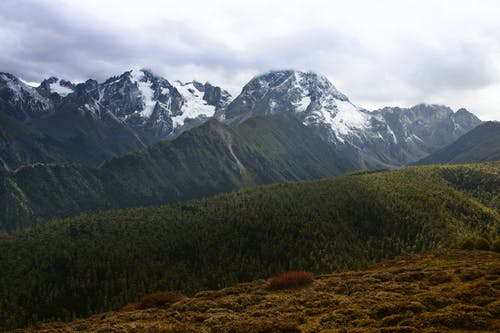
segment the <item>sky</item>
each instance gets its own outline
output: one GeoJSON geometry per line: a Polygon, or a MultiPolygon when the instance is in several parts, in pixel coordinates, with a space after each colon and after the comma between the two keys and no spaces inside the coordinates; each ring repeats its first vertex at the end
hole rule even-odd
{"type": "Polygon", "coordinates": [[[55,0],[45,1],[1,0],[0,5],[0,71],[9,72],[29,82],[38,82],[52,75],[77,82],[92,78],[101,81],[130,69],[147,68],[169,80],[190,81],[194,79],[219,85],[237,96],[244,84],[256,75],[270,70],[291,69],[316,72],[325,76],[356,105],[372,110],[386,106],[408,107],[423,102],[449,105],[454,109],[465,107],[483,120],[500,120],[500,1],[383,1],[323,1],[223,0],[195,1],[55,0]]]}

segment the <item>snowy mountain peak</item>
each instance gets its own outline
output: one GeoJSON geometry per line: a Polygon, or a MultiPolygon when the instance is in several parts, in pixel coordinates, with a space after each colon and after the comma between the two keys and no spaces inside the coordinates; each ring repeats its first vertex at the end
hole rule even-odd
{"type": "Polygon", "coordinates": [[[330,94],[336,99],[344,101],[348,101],[348,97],[338,91],[334,86],[325,76],[319,75],[313,72],[307,72],[288,70],[279,70],[275,71],[271,71],[254,77],[248,84],[243,87],[242,93],[255,93],[259,94],[259,92],[267,94],[269,91],[276,92],[285,92],[291,89],[294,92],[298,92],[302,95],[310,95],[317,96],[321,94],[330,94]]]}
{"type": "Polygon", "coordinates": [[[259,115],[270,115],[285,112],[294,112],[301,122],[308,126],[320,126],[328,128],[330,133],[328,134],[330,141],[343,141],[345,136],[352,135],[355,131],[368,126],[369,116],[362,110],[350,102],[347,96],[342,93],[325,77],[312,72],[306,72],[288,70],[272,71],[255,77],[242,89],[242,93],[229,105],[225,115],[228,122],[239,123],[251,117],[259,115]]]}
{"type": "Polygon", "coordinates": [[[11,74],[0,72],[0,105],[3,111],[12,116],[20,120],[24,120],[43,116],[51,111],[52,103],[49,99],[42,95],[34,88],[23,82],[11,74]]]}
{"type": "Polygon", "coordinates": [[[348,151],[367,167],[402,165],[412,161],[415,157],[424,156],[429,152],[443,146],[480,123],[479,119],[466,111],[453,112],[449,107],[430,104],[420,104],[410,108],[387,108],[371,112],[356,106],[324,76],[315,73],[289,70],[267,72],[255,77],[244,86],[240,95],[231,102],[225,111],[223,119],[232,124],[239,124],[252,117],[272,115],[282,113],[291,113],[296,119],[314,130],[316,134],[332,144],[341,146],[343,150],[348,151]]]}
{"type": "Polygon", "coordinates": [[[147,69],[134,69],[109,79],[100,85],[100,94],[99,101],[121,119],[135,126],[146,130],[158,138],[172,137],[189,128],[213,116],[216,110],[228,104],[230,94],[218,87],[214,87],[207,83],[203,84],[196,81],[184,83],[180,81],[169,81],[147,69]],[[210,99],[206,98],[213,89],[220,91],[210,99]]]}

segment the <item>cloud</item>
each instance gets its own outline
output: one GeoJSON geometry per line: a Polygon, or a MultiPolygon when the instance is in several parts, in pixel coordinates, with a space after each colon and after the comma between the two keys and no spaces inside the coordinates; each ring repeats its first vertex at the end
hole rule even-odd
{"type": "Polygon", "coordinates": [[[52,75],[79,81],[91,78],[102,80],[132,68],[147,67],[171,80],[208,80],[237,94],[243,85],[254,75],[271,69],[290,68],[315,71],[324,74],[358,105],[371,108],[397,104],[406,106],[421,102],[438,102],[458,107],[465,106],[486,119],[500,119],[500,95],[492,88],[500,85],[500,3],[493,1],[482,1],[480,5],[463,1],[308,1],[290,0],[285,7],[282,2],[274,0],[246,2],[217,0],[209,1],[169,2],[143,0],[139,2],[111,0],[104,2],[95,0],[81,1],[21,1],[5,0],[0,3],[0,70],[10,72],[29,81],[39,81],[52,75]]]}

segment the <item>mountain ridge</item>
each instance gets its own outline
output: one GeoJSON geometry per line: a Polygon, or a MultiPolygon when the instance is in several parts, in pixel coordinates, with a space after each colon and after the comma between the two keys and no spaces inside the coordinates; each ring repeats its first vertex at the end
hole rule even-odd
{"type": "Polygon", "coordinates": [[[214,114],[215,110],[225,106],[232,98],[228,92],[209,83],[201,84],[197,82],[184,83],[176,81],[172,84],[167,80],[154,74],[148,70],[144,69],[137,71],[131,70],[100,83],[92,79],[77,84],[54,77],[45,80],[36,88],[29,86],[9,73],[0,73],[0,113],[10,118],[9,123],[15,124],[7,126],[7,122],[0,123],[0,132],[5,133],[0,138],[0,153],[4,169],[11,170],[23,165],[39,162],[77,162],[89,166],[95,166],[112,157],[143,149],[152,144],[161,140],[174,138],[183,132],[201,124],[214,114]],[[44,140],[34,140],[40,133],[44,140]],[[31,156],[31,150],[37,153],[31,156]],[[22,131],[16,128],[23,127],[22,131]]]}
{"type": "Polygon", "coordinates": [[[338,91],[326,77],[310,72],[286,70],[282,71],[273,71],[256,76],[243,87],[242,91],[227,108],[223,118],[230,123],[236,123],[255,115],[267,115],[279,113],[290,113],[307,126],[313,128],[319,136],[340,150],[348,151],[358,159],[364,167],[370,168],[403,166],[415,161],[452,142],[480,123],[479,119],[465,109],[460,109],[456,112],[443,105],[419,104],[410,108],[388,107],[373,111],[368,111],[353,104],[346,95],[338,91]]]}
{"type": "Polygon", "coordinates": [[[500,122],[496,122],[488,121],[476,127],[459,138],[454,142],[447,146],[435,152],[415,163],[415,165],[447,163],[463,163],[482,162],[500,160],[500,131],[500,122]]]}
{"type": "Polygon", "coordinates": [[[399,167],[416,161],[452,142],[479,123],[479,119],[466,110],[453,111],[445,106],[420,104],[410,108],[390,108],[368,111],[355,105],[325,77],[315,73],[289,70],[269,72],[255,77],[244,86],[241,93],[234,99],[228,92],[209,83],[170,81],[144,68],[139,71],[131,70],[110,78],[101,83],[91,79],[77,84],[54,77],[45,80],[36,88],[30,87],[10,74],[2,73],[0,77],[0,112],[13,119],[0,125],[0,154],[3,168],[12,170],[22,165],[39,162],[77,162],[89,166],[95,166],[112,157],[143,149],[156,142],[166,139],[170,140],[212,118],[231,124],[238,124],[254,116],[266,116],[285,112],[293,114],[300,122],[314,129],[316,134],[346,156],[352,156],[353,163],[368,167],[399,167]],[[44,140],[35,140],[41,135],[44,140]]]}
{"type": "Polygon", "coordinates": [[[145,150],[110,159],[97,168],[90,168],[73,164],[42,164],[23,167],[13,172],[5,172],[0,175],[0,199],[1,229],[13,229],[45,221],[53,217],[74,215],[80,212],[177,202],[228,191],[252,185],[326,177],[340,174],[358,168],[319,139],[310,129],[286,114],[268,118],[253,118],[235,128],[223,124],[214,119],[195,129],[185,132],[173,141],[162,141],[145,150]]]}

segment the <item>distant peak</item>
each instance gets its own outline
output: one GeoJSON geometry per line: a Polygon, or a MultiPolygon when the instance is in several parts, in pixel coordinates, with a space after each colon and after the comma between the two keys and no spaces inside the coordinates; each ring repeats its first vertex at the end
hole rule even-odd
{"type": "Polygon", "coordinates": [[[349,101],[348,97],[337,90],[327,77],[310,71],[303,71],[286,69],[284,70],[272,70],[262,74],[258,75],[251,79],[243,89],[248,91],[276,89],[283,90],[297,88],[304,91],[309,91],[310,94],[315,94],[319,92],[326,94],[332,95],[335,99],[343,101],[349,101]]]}
{"type": "Polygon", "coordinates": [[[12,80],[17,78],[13,75],[9,73],[5,72],[0,72],[0,78],[4,80],[12,80]]]}
{"type": "Polygon", "coordinates": [[[49,84],[58,82],[59,80],[59,78],[54,76],[49,77],[48,79],[44,80],[49,83],[49,84]]]}
{"type": "Polygon", "coordinates": [[[459,108],[456,112],[455,114],[458,115],[466,115],[473,114],[465,108],[459,108]]]}
{"type": "Polygon", "coordinates": [[[480,122],[481,120],[475,115],[466,109],[465,108],[461,108],[457,110],[453,115],[454,118],[460,118],[471,119],[475,122],[480,122]]]}

